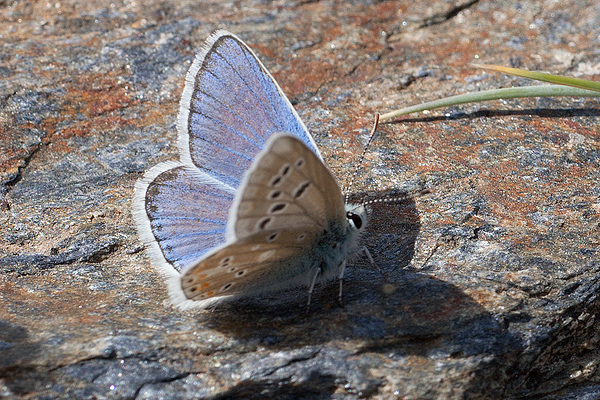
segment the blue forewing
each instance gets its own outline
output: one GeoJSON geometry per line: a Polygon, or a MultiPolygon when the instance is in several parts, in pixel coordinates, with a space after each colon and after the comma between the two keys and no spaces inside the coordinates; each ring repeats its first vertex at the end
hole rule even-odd
{"type": "Polygon", "coordinates": [[[187,74],[177,124],[179,137],[178,144],[181,162],[168,162],[159,164],[147,172],[136,185],[133,202],[134,214],[142,240],[149,248],[152,260],[166,276],[175,276],[187,265],[200,258],[210,250],[226,242],[225,230],[231,205],[236,191],[257,154],[263,149],[266,141],[272,134],[280,132],[296,136],[322,159],[314,141],[284,93],[250,48],[234,35],[220,29],[209,37],[194,60],[187,74]]]}

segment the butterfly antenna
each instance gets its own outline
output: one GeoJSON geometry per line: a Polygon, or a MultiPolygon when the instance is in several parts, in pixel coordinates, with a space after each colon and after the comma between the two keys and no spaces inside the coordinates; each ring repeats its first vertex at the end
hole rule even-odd
{"type": "Polygon", "coordinates": [[[375,116],[375,120],[374,125],[368,139],[366,146],[365,146],[357,164],[351,176],[350,181],[346,189],[345,199],[345,203],[348,203],[349,195],[355,179],[358,173],[358,170],[364,161],[365,155],[372,142],[374,139],[375,134],[378,127],[379,119],[379,112],[375,116]]]}
{"type": "Polygon", "coordinates": [[[427,189],[422,189],[417,191],[413,191],[399,196],[391,197],[386,197],[374,199],[366,201],[359,202],[359,205],[356,206],[355,209],[369,205],[373,204],[390,203],[400,202],[421,197],[427,194],[433,193],[431,189],[425,188],[427,189]]]}

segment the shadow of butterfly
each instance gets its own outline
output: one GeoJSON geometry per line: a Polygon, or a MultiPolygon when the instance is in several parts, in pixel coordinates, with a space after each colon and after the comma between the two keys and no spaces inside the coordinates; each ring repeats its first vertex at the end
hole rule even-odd
{"type": "Polygon", "coordinates": [[[180,161],[157,164],[136,183],[133,205],[139,235],[147,247],[153,263],[166,278],[172,303],[183,309],[193,307],[205,308],[229,299],[259,295],[264,292],[303,286],[308,287],[309,300],[316,281],[339,278],[341,283],[347,258],[358,251],[357,240],[367,220],[364,206],[345,205],[341,190],[325,164],[313,139],[280,87],[248,46],[233,34],[219,29],[209,37],[188,71],[177,123],[180,161]]]}

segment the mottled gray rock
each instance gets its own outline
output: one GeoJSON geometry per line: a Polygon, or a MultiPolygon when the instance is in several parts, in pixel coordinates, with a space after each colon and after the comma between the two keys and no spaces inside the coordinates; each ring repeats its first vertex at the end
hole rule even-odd
{"type": "Polygon", "coordinates": [[[164,283],[152,268],[137,237],[129,209],[133,185],[156,162],[177,158],[175,120],[185,73],[197,49],[212,30],[225,27],[242,37],[259,55],[287,93],[312,132],[333,172],[346,184],[370,130],[375,113],[469,91],[528,84],[525,80],[473,70],[468,62],[494,63],[599,80],[600,6],[592,0],[566,4],[552,1],[530,2],[425,1],[409,3],[361,1],[127,2],[0,2],[0,299],[0,398],[56,399],[357,399],[596,399],[599,395],[598,353],[600,270],[600,146],[598,99],[533,99],[460,106],[381,125],[355,183],[353,199],[388,196],[428,188],[432,193],[403,203],[370,205],[370,222],[364,241],[382,272],[374,271],[363,258],[346,271],[343,308],[337,301],[337,283],[317,288],[308,314],[304,288],[226,304],[212,311],[179,312],[168,307],[164,283]]]}

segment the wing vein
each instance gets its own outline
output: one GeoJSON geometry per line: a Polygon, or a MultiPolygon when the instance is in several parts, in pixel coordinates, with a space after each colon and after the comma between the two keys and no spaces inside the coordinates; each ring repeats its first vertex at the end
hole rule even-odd
{"type": "Polygon", "coordinates": [[[223,230],[216,230],[200,232],[194,232],[185,234],[175,235],[169,236],[169,240],[180,238],[193,237],[197,236],[210,235],[225,233],[225,232],[224,228],[223,230]]]}
{"type": "MultiPolygon", "coordinates": [[[[206,96],[213,99],[218,103],[224,108],[228,109],[237,119],[247,126],[250,131],[257,137],[261,137],[259,133],[240,116],[236,111],[227,105],[219,101],[215,96],[210,94],[203,90],[198,89],[197,92],[203,93],[206,96]]],[[[222,122],[215,118],[203,112],[198,112],[198,114],[202,115],[207,118],[212,120],[229,130],[259,149],[263,146],[259,144],[252,140],[247,136],[222,122]]],[[[230,86],[228,85],[211,72],[210,73],[224,86],[232,90],[230,86]]]]}
{"type": "MultiPolygon", "coordinates": [[[[246,86],[260,104],[265,112],[265,114],[269,116],[271,121],[272,126],[277,128],[281,128],[273,119],[272,117],[276,112],[272,109],[270,113],[269,111],[264,103],[261,99],[252,88],[237,69],[216,49],[215,52],[217,54],[231,67],[236,74],[246,86]]],[[[246,49],[242,48],[242,50],[246,55],[246,49]]],[[[252,57],[252,60],[256,61],[254,57],[252,57]]],[[[260,68],[260,64],[258,64],[259,67],[262,71],[262,68],[260,68]]]]}

